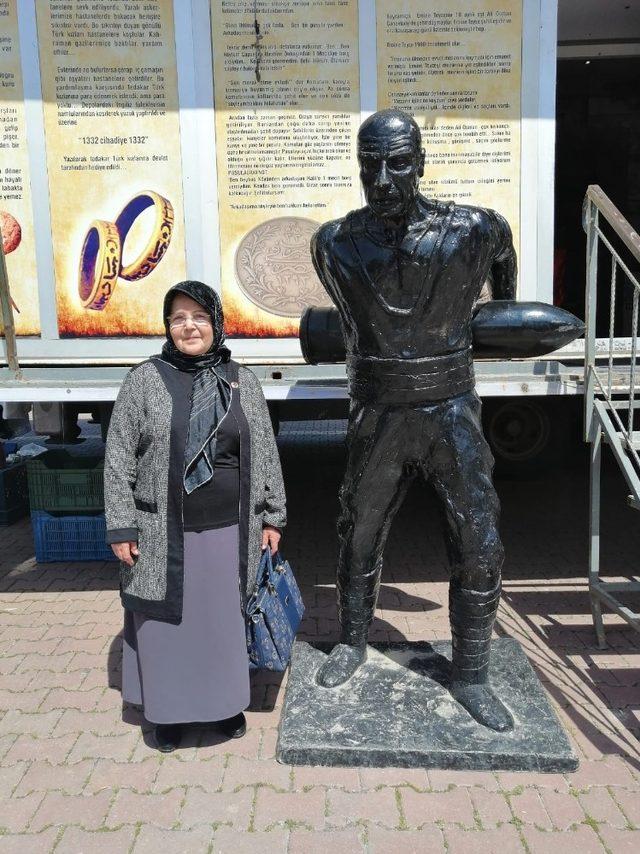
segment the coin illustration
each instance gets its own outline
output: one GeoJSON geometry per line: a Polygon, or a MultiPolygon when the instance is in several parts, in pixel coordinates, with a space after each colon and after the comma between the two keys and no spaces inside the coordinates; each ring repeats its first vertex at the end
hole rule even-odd
{"type": "Polygon", "coordinates": [[[14,216],[4,210],[0,210],[0,232],[2,236],[4,254],[6,255],[18,248],[21,241],[22,234],[21,226],[14,216]]]}
{"type": "Polygon", "coordinates": [[[288,317],[298,317],[308,305],[331,305],[330,301],[315,272],[311,259],[309,245],[311,236],[320,225],[316,221],[300,217],[288,216],[272,219],[260,224],[247,233],[239,245],[235,257],[236,278],[243,293],[257,306],[272,314],[288,317]]]}

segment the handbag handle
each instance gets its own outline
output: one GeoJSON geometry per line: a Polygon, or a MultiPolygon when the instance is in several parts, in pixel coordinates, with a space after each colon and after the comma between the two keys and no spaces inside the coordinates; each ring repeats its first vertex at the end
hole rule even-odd
{"type": "Polygon", "coordinates": [[[273,560],[270,547],[269,546],[263,551],[256,576],[256,581],[254,591],[255,593],[261,585],[262,579],[268,579],[273,571],[273,560]]]}

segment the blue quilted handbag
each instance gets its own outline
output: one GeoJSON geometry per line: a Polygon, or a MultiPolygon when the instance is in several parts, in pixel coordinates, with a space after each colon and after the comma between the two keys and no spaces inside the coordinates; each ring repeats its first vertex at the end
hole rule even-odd
{"type": "Polygon", "coordinates": [[[273,555],[268,547],[263,553],[258,571],[255,591],[249,599],[246,610],[247,645],[250,669],[266,669],[274,671],[284,671],[289,663],[294,639],[304,612],[304,606],[300,592],[289,563],[277,553],[273,555]]]}

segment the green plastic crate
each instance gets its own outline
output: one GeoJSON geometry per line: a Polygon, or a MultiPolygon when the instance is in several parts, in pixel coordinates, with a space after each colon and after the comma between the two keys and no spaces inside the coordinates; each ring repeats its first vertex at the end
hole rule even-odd
{"type": "Polygon", "coordinates": [[[0,470],[0,525],[9,525],[26,515],[29,510],[29,504],[26,467],[23,462],[10,465],[0,470]]]}
{"type": "Polygon", "coordinates": [[[52,512],[61,512],[102,511],[104,507],[103,478],[104,460],[98,457],[89,457],[73,456],[64,451],[50,451],[27,462],[30,507],[32,511],[41,510],[52,512]]]}

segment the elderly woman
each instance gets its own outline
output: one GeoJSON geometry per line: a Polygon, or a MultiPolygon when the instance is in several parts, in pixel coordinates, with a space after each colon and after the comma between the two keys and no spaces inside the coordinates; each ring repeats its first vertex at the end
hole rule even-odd
{"type": "Polygon", "coordinates": [[[199,282],[184,282],[169,289],[164,301],[164,318],[167,340],[161,353],[135,367],[127,374],[115,405],[108,434],[105,463],[105,504],[108,542],[121,562],[121,597],[125,610],[123,657],[123,700],[143,706],[145,717],[154,724],[158,749],[168,753],[180,743],[182,723],[213,722],[229,737],[241,737],[247,729],[243,710],[249,705],[249,673],[244,616],[245,598],[253,588],[262,547],[276,550],[286,521],[284,490],[278,454],[266,403],[254,373],[232,361],[224,342],[222,305],[215,291],[199,282]]]}

